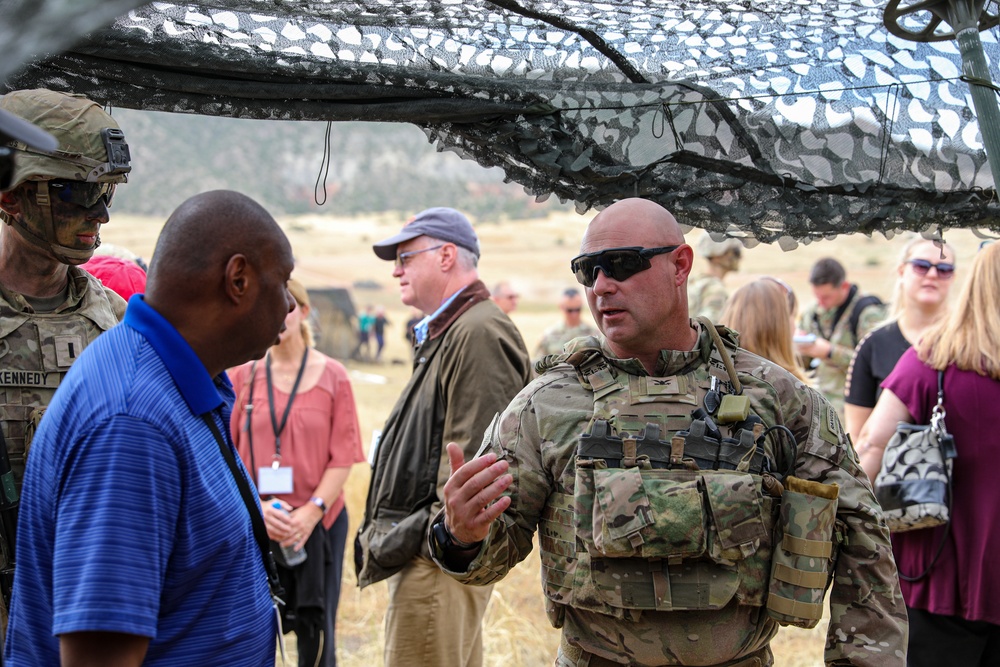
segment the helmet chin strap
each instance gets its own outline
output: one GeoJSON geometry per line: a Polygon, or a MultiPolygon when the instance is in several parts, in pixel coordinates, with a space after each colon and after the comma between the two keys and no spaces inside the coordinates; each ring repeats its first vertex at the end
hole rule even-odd
{"type": "MultiPolygon", "coordinates": [[[[78,265],[86,262],[92,257],[96,249],[100,244],[99,232],[93,248],[84,250],[75,249],[57,244],[42,237],[30,229],[20,217],[4,216],[9,224],[13,222],[12,227],[26,240],[40,248],[50,252],[63,263],[73,265],[78,265]]],[[[52,238],[56,238],[54,221],[52,215],[48,184],[46,181],[38,181],[36,199],[44,223],[43,227],[49,230],[52,238]]]]}

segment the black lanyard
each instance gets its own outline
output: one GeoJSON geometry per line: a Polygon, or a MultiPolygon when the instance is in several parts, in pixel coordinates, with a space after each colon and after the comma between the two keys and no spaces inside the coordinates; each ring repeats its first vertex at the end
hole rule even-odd
{"type": "Polygon", "coordinates": [[[269,354],[266,359],[266,379],[268,394],[270,418],[275,439],[275,458],[280,460],[281,434],[284,429],[301,380],[303,376],[310,347],[306,346],[297,375],[290,394],[280,425],[278,424],[274,407],[274,398],[271,369],[271,358],[269,354]]]}
{"type": "Polygon", "coordinates": [[[223,437],[211,413],[203,413],[202,418],[210,429],[218,444],[225,460],[229,467],[250,516],[254,537],[260,551],[267,575],[270,591],[273,598],[282,604],[281,597],[284,593],[278,577],[276,566],[270,548],[270,543],[256,495],[251,489],[245,477],[237,467],[232,448],[223,437]]]}

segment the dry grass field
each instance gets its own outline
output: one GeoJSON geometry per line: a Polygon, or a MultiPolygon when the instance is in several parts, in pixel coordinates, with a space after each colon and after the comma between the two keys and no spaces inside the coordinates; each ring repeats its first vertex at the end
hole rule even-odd
{"type": "MultiPolygon", "coordinates": [[[[347,363],[352,373],[363,434],[380,428],[409,375],[409,354],[401,326],[408,318],[408,309],[399,304],[397,287],[391,275],[391,264],[376,259],[370,244],[397,232],[401,219],[340,219],[312,216],[281,221],[291,240],[297,256],[297,276],[309,286],[349,286],[358,280],[376,281],[382,288],[353,290],[355,306],[384,305],[391,323],[382,364],[347,363]]],[[[545,327],[559,319],[555,304],[561,289],[575,284],[568,268],[590,216],[565,215],[540,221],[494,223],[475,221],[483,246],[480,274],[488,286],[502,279],[510,280],[523,298],[513,317],[531,351],[545,327]]],[[[850,279],[886,298],[890,297],[899,248],[906,242],[902,235],[892,239],[850,236],[803,246],[788,252],[762,245],[746,251],[740,273],[726,277],[730,290],[765,274],[780,277],[792,285],[803,305],[812,301],[807,282],[810,265],[822,256],[835,256],[844,263],[850,279]]],[[[496,586],[485,624],[486,665],[493,667],[536,667],[553,664],[559,634],[549,626],[544,614],[536,552],[496,586]]],[[[343,667],[373,667],[381,664],[382,623],[386,600],[386,587],[382,583],[361,591],[357,589],[349,542],[338,623],[338,663],[343,667]]],[[[778,667],[812,667],[822,665],[825,622],[812,631],[782,629],[773,645],[778,667]]],[[[125,246],[149,259],[162,221],[116,218],[102,231],[105,241],[125,246]]],[[[355,467],[346,489],[352,541],[364,509],[370,470],[363,464],[355,467]]],[[[946,239],[958,248],[959,282],[980,240],[965,230],[946,233],[946,239]]],[[[701,232],[694,230],[688,237],[693,241],[701,232]]]]}

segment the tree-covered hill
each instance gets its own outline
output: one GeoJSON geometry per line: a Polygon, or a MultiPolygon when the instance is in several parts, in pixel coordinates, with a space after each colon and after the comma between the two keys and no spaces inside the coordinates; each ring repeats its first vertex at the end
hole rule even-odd
{"type": "Polygon", "coordinates": [[[117,190],[114,213],[164,217],[184,199],[199,192],[221,188],[238,190],[254,197],[277,216],[315,212],[335,215],[392,212],[408,215],[431,206],[452,206],[482,220],[543,216],[556,209],[571,210],[572,204],[561,204],[554,198],[539,204],[517,184],[503,182],[503,173],[497,169],[485,169],[452,153],[438,153],[418,127],[406,124],[347,122],[330,125],[329,169],[324,164],[327,124],[317,122],[248,120],[118,109],[112,111],[125,132],[132,154],[133,169],[128,183],[117,190]],[[320,207],[315,200],[323,202],[323,174],[326,182],[326,203],[320,207]]]}

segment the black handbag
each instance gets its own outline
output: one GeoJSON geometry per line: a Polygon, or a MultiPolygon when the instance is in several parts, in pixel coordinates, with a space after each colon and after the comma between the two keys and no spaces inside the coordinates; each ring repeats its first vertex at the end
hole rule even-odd
{"type": "MultiPolygon", "coordinates": [[[[876,498],[882,507],[885,519],[891,532],[902,532],[945,525],[949,527],[952,498],[952,465],[957,453],[953,437],[948,432],[945,425],[945,411],[943,403],[943,372],[938,370],[938,390],[937,403],[933,409],[929,425],[918,425],[901,422],[885,450],[880,471],[876,477],[874,488],[876,498]]],[[[906,581],[915,581],[927,575],[939,557],[950,532],[946,529],[932,562],[922,574],[912,577],[900,574],[900,578],[906,581]]]]}

